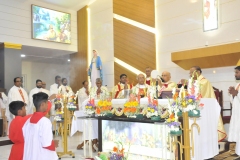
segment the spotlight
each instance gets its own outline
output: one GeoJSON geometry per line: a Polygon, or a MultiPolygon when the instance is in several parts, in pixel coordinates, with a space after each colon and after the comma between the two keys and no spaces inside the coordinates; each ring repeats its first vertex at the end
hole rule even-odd
{"type": "Polygon", "coordinates": [[[22,54],[21,53],[21,57],[26,57],[26,55],[22,54]]]}

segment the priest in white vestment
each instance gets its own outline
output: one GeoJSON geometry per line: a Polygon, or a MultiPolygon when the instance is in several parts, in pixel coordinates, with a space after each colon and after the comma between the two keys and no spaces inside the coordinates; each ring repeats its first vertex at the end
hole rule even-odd
{"type": "Polygon", "coordinates": [[[39,78],[37,81],[36,79],[36,87],[30,91],[29,96],[29,111],[28,109],[27,114],[32,114],[34,112],[35,108],[33,102],[33,98],[32,96],[37,93],[42,92],[46,93],[49,97],[50,96],[49,93],[50,95],[49,91],[46,91],[48,90],[42,88],[42,82],[39,78]]]}
{"type": "MultiPolygon", "coordinates": [[[[240,83],[238,83],[235,87],[231,86],[230,88],[229,86],[230,101],[232,104],[232,113],[230,123],[228,138],[228,141],[232,142],[236,142],[236,147],[235,151],[237,155],[240,155],[240,125],[239,121],[240,113],[240,83]]],[[[240,80],[240,66],[237,66],[235,69],[235,76],[236,80],[240,80]]]]}
{"type": "MultiPolygon", "coordinates": [[[[55,83],[50,86],[50,95],[57,94],[61,93],[60,92],[59,88],[61,85],[61,77],[60,76],[56,76],[55,79],[55,83]]],[[[55,113],[55,104],[53,99],[52,102],[51,113],[50,111],[51,115],[55,115],[56,111],[55,113]]]]}
{"type": "Polygon", "coordinates": [[[1,118],[6,115],[1,115],[3,109],[5,109],[8,104],[8,98],[5,94],[4,92],[0,92],[0,118],[1,118]]]}
{"type": "Polygon", "coordinates": [[[62,78],[62,84],[59,88],[61,94],[68,96],[68,97],[74,95],[74,93],[69,85],[68,84],[67,86],[68,82],[66,78],[62,78]]]}
{"type": "Polygon", "coordinates": [[[82,81],[83,87],[79,90],[78,95],[78,102],[79,110],[83,110],[82,105],[82,104],[85,100],[89,98],[89,86],[88,81],[84,81],[83,83],[82,81]]]}
{"type": "Polygon", "coordinates": [[[138,84],[136,85],[132,88],[132,93],[136,95],[140,95],[143,99],[143,97],[147,97],[148,93],[148,91],[150,88],[151,87],[147,84],[145,84],[145,76],[142,74],[140,74],[137,76],[138,84]]]}
{"type": "Polygon", "coordinates": [[[45,89],[46,93],[50,96],[50,91],[46,89],[46,82],[42,81],[42,88],[45,89]]]}
{"type": "Polygon", "coordinates": [[[6,114],[5,114],[8,120],[8,129],[11,122],[14,117],[13,114],[10,113],[9,108],[9,104],[13,101],[23,101],[26,105],[26,110],[30,109],[29,108],[29,101],[27,92],[21,87],[22,83],[22,79],[20,77],[16,77],[15,79],[14,77],[14,86],[9,90],[8,95],[8,105],[6,107],[6,114]]]}
{"type": "Polygon", "coordinates": [[[90,91],[90,98],[99,99],[106,97],[104,96],[109,96],[109,94],[108,89],[104,86],[102,86],[102,82],[101,78],[97,78],[96,81],[96,86],[92,87],[90,91]]]}

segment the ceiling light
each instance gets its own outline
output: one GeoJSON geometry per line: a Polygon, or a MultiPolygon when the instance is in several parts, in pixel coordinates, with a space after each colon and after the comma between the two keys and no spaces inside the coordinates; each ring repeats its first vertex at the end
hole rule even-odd
{"type": "Polygon", "coordinates": [[[22,54],[21,53],[21,57],[26,57],[26,55],[22,54]]]}
{"type": "Polygon", "coordinates": [[[214,75],[216,72],[214,69],[213,71],[214,75]]]}
{"type": "Polygon", "coordinates": [[[240,39],[235,39],[237,41],[240,39]]]}
{"type": "Polygon", "coordinates": [[[70,59],[68,59],[68,62],[70,62],[70,59]]]}

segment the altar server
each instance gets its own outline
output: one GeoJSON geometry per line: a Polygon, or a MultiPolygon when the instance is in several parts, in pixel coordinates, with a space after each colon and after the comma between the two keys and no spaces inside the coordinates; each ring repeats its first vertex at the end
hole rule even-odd
{"type": "MultiPolygon", "coordinates": [[[[229,130],[228,141],[232,142],[236,142],[236,147],[235,151],[237,155],[240,155],[240,127],[239,123],[240,111],[240,83],[238,83],[235,87],[231,86],[232,87],[229,87],[230,100],[232,104],[232,115],[231,117],[229,130]]],[[[235,69],[235,76],[236,80],[240,80],[240,66],[237,66],[235,69]]]]}
{"type": "MultiPolygon", "coordinates": [[[[24,140],[22,130],[22,128],[25,123],[32,115],[33,114],[26,116],[26,111],[24,102],[20,101],[14,101],[10,103],[9,108],[10,111],[15,117],[12,122],[9,129],[9,139],[14,143],[11,150],[9,158],[9,160],[22,160],[23,158],[24,144],[24,140]]],[[[47,111],[43,114],[47,114],[51,107],[51,104],[49,100],[47,111]]]]}
{"type": "MultiPolygon", "coordinates": [[[[8,95],[8,105],[13,101],[23,101],[26,105],[26,109],[30,108],[29,107],[29,101],[27,93],[21,86],[22,84],[22,79],[20,77],[16,77],[15,79],[14,77],[14,86],[9,90],[8,95]]],[[[7,105],[6,110],[6,116],[8,120],[8,126],[9,126],[14,116],[9,112],[9,108],[7,105]]]]}
{"type": "Polygon", "coordinates": [[[24,152],[23,159],[26,160],[58,160],[58,158],[57,154],[55,150],[55,144],[57,145],[58,141],[53,141],[52,126],[50,120],[45,117],[44,112],[47,110],[48,106],[48,96],[46,93],[40,92],[41,93],[34,94],[33,97],[33,101],[35,108],[36,106],[36,111],[32,116],[32,117],[27,120],[22,129],[24,138],[24,152]]]}
{"type": "Polygon", "coordinates": [[[49,92],[45,89],[42,88],[42,81],[39,79],[37,79],[36,82],[36,87],[30,91],[29,96],[29,110],[27,112],[28,114],[32,114],[35,110],[35,108],[33,102],[33,98],[32,96],[37,93],[39,92],[43,92],[47,94],[48,94],[49,97],[49,92]]]}
{"type": "Polygon", "coordinates": [[[9,130],[9,139],[14,143],[11,149],[9,160],[21,160],[23,159],[24,141],[22,130],[22,128],[27,119],[31,117],[33,115],[30,115],[26,116],[26,110],[24,102],[20,101],[14,101],[9,104],[9,108],[10,112],[16,117],[12,120],[9,130]]]}
{"type": "Polygon", "coordinates": [[[127,75],[125,74],[121,74],[120,77],[120,82],[115,86],[114,87],[112,90],[112,98],[115,99],[119,99],[124,98],[124,90],[130,89],[132,88],[132,84],[128,84],[128,82],[127,75]]]}

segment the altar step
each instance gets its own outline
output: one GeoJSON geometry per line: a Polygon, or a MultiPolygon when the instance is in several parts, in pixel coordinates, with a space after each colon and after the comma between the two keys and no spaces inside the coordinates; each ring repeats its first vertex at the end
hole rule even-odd
{"type": "Polygon", "coordinates": [[[219,144],[219,149],[220,153],[212,159],[217,160],[240,160],[240,157],[239,156],[235,154],[235,145],[236,143],[229,142],[225,141],[221,142],[219,144]]]}

